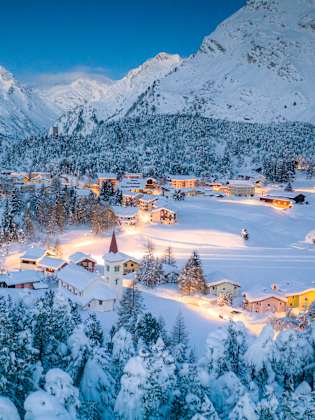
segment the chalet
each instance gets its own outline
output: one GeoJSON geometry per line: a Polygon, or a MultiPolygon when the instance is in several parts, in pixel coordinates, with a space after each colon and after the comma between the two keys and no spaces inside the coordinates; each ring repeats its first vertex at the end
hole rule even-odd
{"type": "Polygon", "coordinates": [[[175,189],[184,189],[182,188],[194,189],[197,185],[197,178],[192,176],[180,175],[175,176],[174,174],[174,176],[170,176],[170,180],[171,186],[175,189]]]}
{"type": "Polygon", "coordinates": [[[14,271],[10,272],[5,275],[0,275],[0,287],[15,288],[21,289],[19,288],[34,289],[40,287],[34,287],[35,285],[40,286],[40,285],[44,286],[43,278],[42,274],[38,271],[34,270],[23,270],[19,271],[14,271]]]}
{"type": "Polygon", "coordinates": [[[30,248],[26,251],[20,257],[20,268],[29,269],[34,269],[34,267],[38,266],[38,265],[40,261],[47,253],[48,252],[44,249],[39,247],[33,247],[35,248],[30,248]]]}
{"type": "Polygon", "coordinates": [[[146,194],[139,197],[138,202],[138,208],[142,211],[148,212],[152,211],[154,207],[154,203],[157,201],[157,197],[150,195],[146,194]]]}
{"type": "Polygon", "coordinates": [[[286,295],[288,303],[288,308],[297,308],[300,310],[304,310],[308,309],[311,304],[315,301],[315,288],[311,288],[300,292],[292,293],[286,295]]]}
{"type": "Polygon", "coordinates": [[[124,261],[123,266],[123,275],[126,275],[130,273],[133,273],[139,270],[140,262],[136,259],[132,257],[127,256],[127,260],[124,261]]]}
{"type": "Polygon", "coordinates": [[[155,223],[168,224],[175,224],[176,222],[176,211],[172,210],[172,209],[162,206],[164,207],[159,207],[151,210],[151,222],[155,223]]]}
{"type": "Polygon", "coordinates": [[[150,178],[146,178],[145,189],[146,190],[152,191],[158,188],[158,182],[155,178],[149,177],[150,178]]]}
{"type": "Polygon", "coordinates": [[[238,196],[254,196],[255,194],[255,184],[250,181],[246,180],[230,180],[227,185],[228,193],[229,195],[238,196]]]}
{"type": "Polygon", "coordinates": [[[112,209],[117,219],[119,225],[124,226],[128,226],[136,225],[138,222],[138,208],[134,207],[130,207],[113,206],[112,209]]]}
{"type": "Polygon", "coordinates": [[[107,182],[110,182],[114,188],[118,185],[119,182],[116,174],[112,173],[103,173],[98,175],[97,182],[100,189],[102,185],[107,182]]]}
{"type": "Polygon", "coordinates": [[[293,207],[293,200],[289,198],[278,196],[267,196],[263,197],[260,197],[260,201],[266,202],[267,203],[276,208],[283,209],[288,209],[293,207]]]}
{"type": "Polygon", "coordinates": [[[62,259],[49,256],[48,257],[47,255],[40,259],[40,260],[37,265],[38,265],[39,270],[44,272],[47,273],[54,273],[67,265],[67,262],[62,259]]]}
{"type": "Polygon", "coordinates": [[[129,179],[139,179],[143,178],[143,174],[141,173],[125,173],[124,176],[124,178],[129,179]]]}
{"type": "Polygon", "coordinates": [[[96,264],[96,260],[91,257],[90,255],[82,252],[77,252],[69,256],[69,261],[71,264],[75,264],[80,266],[84,268],[88,271],[93,272],[95,271],[96,264]]]}
{"type": "Polygon", "coordinates": [[[261,313],[268,312],[285,312],[287,308],[287,298],[277,295],[264,295],[260,297],[255,297],[251,298],[246,295],[243,302],[244,309],[245,309],[251,312],[261,313]]]}
{"type": "Polygon", "coordinates": [[[146,182],[145,179],[141,178],[123,178],[120,183],[119,187],[120,189],[123,193],[127,192],[142,193],[144,192],[146,186],[146,182]]]}
{"type": "Polygon", "coordinates": [[[236,282],[233,282],[227,279],[224,279],[212,282],[208,282],[206,283],[207,287],[209,293],[215,295],[215,296],[219,296],[222,294],[229,293],[232,297],[236,297],[240,295],[240,284],[236,282]]]}
{"type": "Polygon", "coordinates": [[[122,205],[125,206],[136,206],[138,203],[139,198],[143,195],[138,193],[127,191],[122,193],[122,205]]]}
{"type": "Polygon", "coordinates": [[[116,300],[116,295],[115,291],[110,289],[105,283],[103,278],[94,272],[90,272],[81,266],[79,265],[71,263],[57,273],[59,288],[65,292],[67,296],[68,296],[86,310],[88,308],[101,311],[113,311],[116,300]]]}

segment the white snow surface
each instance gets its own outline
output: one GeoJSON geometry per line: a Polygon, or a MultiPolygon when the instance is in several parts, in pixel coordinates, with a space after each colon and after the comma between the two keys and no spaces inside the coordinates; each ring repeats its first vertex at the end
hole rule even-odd
{"type": "Polygon", "coordinates": [[[10,400],[10,399],[6,397],[0,396],[0,420],[20,420],[20,417],[17,410],[15,406],[10,400]]]}
{"type": "Polygon", "coordinates": [[[0,134],[9,137],[16,138],[38,133],[42,131],[53,122],[57,115],[54,109],[44,101],[31,89],[24,86],[16,80],[10,72],[0,65],[0,134]]]}
{"type": "Polygon", "coordinates": [[[315,0],[249,0],[245,6],[218,26],[214,32],[205,37],[198,51],[180,64],[176,71],[161,79],[152,90],[147,92],[130,115],[138,115],[144,113],[152,113],[152,108],[157,113],[185,113],[197,112],[205,116],[239,121],[264,122],[294,120],[315,122],[315,90],[310,88],[315,85],[315,74],[314,70],[315,60],[314,48],[315,42],[315,0]]]}

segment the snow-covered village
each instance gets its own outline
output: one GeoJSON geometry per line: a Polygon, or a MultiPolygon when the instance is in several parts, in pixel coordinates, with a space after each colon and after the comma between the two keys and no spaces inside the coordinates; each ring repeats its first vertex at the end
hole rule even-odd
{"type": "MultiPolygon", "coordinates": [[[[32,28],[17,41],[26,48],[18,60],[14,52],[16,39],[12,35],[7,52],[0,53],[0,85],[0,420],[315,420],[315,98],[314,94],[315,74],[315,0],[236,0],[232,7],[230,0],[182,2],[180,9],[163,0],[153,6],[140,1],[124,3],[125,10],[94,0],[77,9],[74,0],[59,8],[49,0],[43,10],[37,0],[30,3],[32,28]],[[34,37],[47,46],[33,62],[29,58],[34,48],[34,37]],[[40,22],[47,22],[48,32],[39,40],[40,22]],[[113,39],[111,48],[120,48],[122,59],[112,54],[107,38],[113,39]],[[153,18],[164,18],[164,30],[155,28],[153,18]],[[149,52],[153,57],[143,62],[139,46],[149,52]],[[52,20],[60,23],[59,35],[50,28],[52,20]],[[76,36],[80,51],[70,46],[72,36],[76,36]],[[175,54],[155,52],[155,48],[179,51],[175,54]],[[81,40],[89,39],[87,51],[81,40]]],[[[2,7],[3,32],[10,33],[15,1],[2,7]]],[[[24,6],[16,17],[19,34],[23,27],[24,6]]]]}

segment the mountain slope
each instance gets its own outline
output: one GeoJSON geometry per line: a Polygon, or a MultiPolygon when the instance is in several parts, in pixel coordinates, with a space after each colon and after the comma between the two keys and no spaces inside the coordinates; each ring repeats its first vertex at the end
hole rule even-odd
{"type": "Polygon", "coordinates": [[[56,116],[53,110],[45,103],[30,89],[25,87],[15,80],[12,74],[5,69],[4,67],[0,66],[0,135],[15,138],[26,136],[38,133],[48,126],[56,116]]]}
{"type": "Polygon", "coordinates": [[[315,122],[315,79],[315,0],[248,0],[247,5],[221,24],[212,34],[206,37],[197,53],[182,62],[175,71],[160,80],[141,98],[132,106],[127,115],[131,116],[158,113],[198,113],[205,116],[232,120],[264,122],[292,120],[315,122]]]}
{"type": "MultiPolygon", "coordinates": [[[[124,78],[113,82],[106,85],[102,85],[96,82],[94,91],[86,95],[82,94],[80,99],[75,102],[76,108],[69,110],[68,104],[65,107],[66,112],[53,124],[58,127],[59,134],[64,134],[71,135],[76,133],[85,135],[91,132],[100,120],[105,121],[118,119],[124,117],[127,111],[138,98],[139,96],[143,94],[150,85],[170,72],[181,62],[181,58],[177,55],[172,55],[165,53],[160,53],[135,69],[131,70],[124,78]],[[74,124],[77,120],[78,124],[74,124]]],[[[61,104],[62,100],[65,105],[67,103],[63,100],[63,96],[57,97],[56,95],[53,102],[61,104]]]]}
{"type": "Polygon", "coordinates": [[[68,84],[60,84],[46,88],[37,89],[37,92],[42,99],[53,106],[60,112],[68,111],[86,103],[96,102],[105,99],[107,94],[107,91],[113,82],[109,79],[105,80],[96,80],[88,78],[80,78],[68,84]]]}

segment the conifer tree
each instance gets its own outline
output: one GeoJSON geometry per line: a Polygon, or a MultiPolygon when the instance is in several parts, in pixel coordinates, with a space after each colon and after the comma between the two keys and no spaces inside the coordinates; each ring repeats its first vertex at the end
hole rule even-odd
{"type": "Polygon", "coordinates": [[[178,281],[179,287],[182,292],[189,295],[197,292],[201,293],[205,293],[206,285],[200,259],[196,251],[194,251],[192,255],[187,262],[184,267],[179,276],[178,281]]]}
{"type": "Polygon", "coordinates": [[[143,313],[144,308],[143,299],[141,293],[135,285],[130,288],[124,288],[123,294],[118,306],[117,313],[118,317],[117,326],[118,329],[123,327],[134,336],[135,332],[136,325],[139,318],[143,313]]]}

